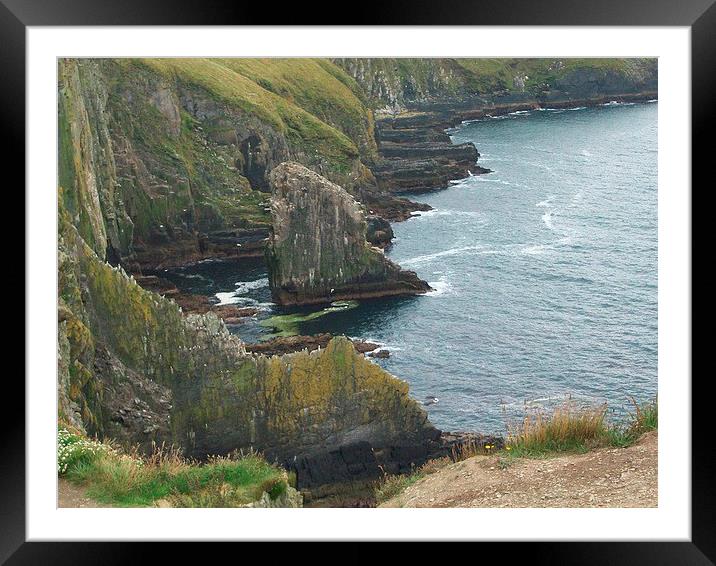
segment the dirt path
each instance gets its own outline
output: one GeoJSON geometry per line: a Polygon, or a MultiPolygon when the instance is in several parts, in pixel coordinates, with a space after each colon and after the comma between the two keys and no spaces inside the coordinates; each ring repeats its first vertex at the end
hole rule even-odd
{"type": "Polygon", "coordinates": [[[85,488],[76,485],[71,483],[65,479],[59,478],[58,483],[58,507],[63,508],[91,508],[108,507],[110,506],[96,502],[85,495],[85,488]]]}
{"type": "Polygon", "coordinates": [[[599,449],[582,455],[569,455],[546,459],[515,459],[508,465],[501,465],[497,456],[478,456],[448,466],[422,479],[394,498],[384,503],[380,507],[502,507],[525,508],[554,507],[657,507],[657,432],[646,433],[635,445],[628,448],[599,449]]]}

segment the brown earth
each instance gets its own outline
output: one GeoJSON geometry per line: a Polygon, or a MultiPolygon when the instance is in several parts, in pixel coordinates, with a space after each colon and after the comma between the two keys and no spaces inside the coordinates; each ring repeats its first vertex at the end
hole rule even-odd
{"type": "Polygon", "coordinates": [[[395,497],[383,503],[381,507],[494,507],[531,508],[558,507],[657,507],[658,484],[657,479],[657,431],[646,433],[636,444],[626,448],[604,448],[577,455],[568,455],[545,459],[508,458],[497,456],[477,456],[450,465],[420,480],[395,497]]]}
{"type": "Polygon", "coordinates": [[[76,485],[63,478],[58,478],[58,508],[90,508],[111,507],[98,502],[86,496],[85,492],[85,488],[76,485]]]}

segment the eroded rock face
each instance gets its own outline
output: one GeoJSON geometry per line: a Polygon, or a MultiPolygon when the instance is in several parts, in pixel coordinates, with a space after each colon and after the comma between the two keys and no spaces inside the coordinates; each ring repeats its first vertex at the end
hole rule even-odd
{"type": "Polygon", "coordinates": [[[273,229],[267,253],[270,284],[274,301],[281,304],[305,304],[331,302],[338,300],[369,298],[398,295],[414,295],[426,293],[431,288],[413,272],[403,270],[366,241],[367,225],[365,210],[346,190],[297,163],[285,162],[276,167],[269,175],[272,192],[271,208],[273,229]]]}
{"type": "Polygon", "coordinates": [[[247,352],[244,345],[214,313],[185,315],[174,301],[143,289],[132,277],[100,260],[70,223],[67,212],[60,205],[58,326],[59,420],[91,435],[112,438],[150,452],[152,445],[173,444],[194,458],[253,448],[286,465],[307,454],[319,454],[361,441],[378,451],[405,445],[420,446],[441,434],[429,422],[425,410],[408,395],[408,385],[365,358],[345,336],[331,339],[321,349],[271,357],[247,352]]]}

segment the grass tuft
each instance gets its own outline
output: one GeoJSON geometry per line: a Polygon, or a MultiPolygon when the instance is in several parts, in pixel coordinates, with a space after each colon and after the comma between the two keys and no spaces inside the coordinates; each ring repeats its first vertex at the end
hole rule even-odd
{"type": "Polygon", "coordinates": [[[594,407],[577,407],[571,400],[567,400],[550,414],[538,409],[527,413],[520,422],[507,424],[508,436],[502,448],[494,444],[477,445],[468,443],[454,448],[450,457],[430,461],[410,474],[402,475],[385,475],[374,489],[377,505],[395,497],[424,477],[441,469],[451,463],[477,456],[497,455],[496,464],[502,471],[509,468],[517,458],[543,458],[565,453],[583,453],[599,447],[628,447],[635,443],[644,433],[658,429],[658,405],[656,400],[640,405],[632,397],[633,412],[625,423],[610,425],[606,420],[607,404],[594,407]]]}
{"type": "MultiPolygon", "coordinates": [[[[75,437],[70,445],[85,448],[74,448],[72,457],[64,466],[58,462],[59,473],[71,482],[87,487],[88,496],[99,502],[121,507],[140,507],[151,506],[162,500],[174,507],[236,507],[258,500],[265,490],[273,501],[287,492],[288,478],[286,472],[268,463],[258,453],[236,454],[225,457],[212,457],[203,463],[186,459],[175,449],[160,447],[151,456],[144,458],[135,453],[123,453],[102,443],[81,438],[77,435],[70,435],[75,437]]],[[[58,435],[64,443],[68,434],[63,428],[58,435]]]]}
{"type": "Polygon", "coordinates": [[[547,416],[541,409],[527,413],[521,422],[507,425],[508,435],[505,449],[512,457],[542,457],[555,452],[585,452],[591,449],[605,446],[620,447],[629,447],[643,434],[651,430],[656,430],[658,425],[658,406],[656,400],[640,405],[634,399],[630,398],[634,410],[626,422],[611,425],[606,422],[607,404],[596,407],[576,407],[570,399],[547,416]]]}
{"type": "Polygon", "coordinates": [[[607,432],[605,421],[607,406],[577,408],[571,402],[567,401],[550,415],[545,414],[542,410],[528,412],[519,423],[508,424],[507,446],[510,453],[516,456],[537,456],[554,452],[584,452],[601,444],[607,432]]]}

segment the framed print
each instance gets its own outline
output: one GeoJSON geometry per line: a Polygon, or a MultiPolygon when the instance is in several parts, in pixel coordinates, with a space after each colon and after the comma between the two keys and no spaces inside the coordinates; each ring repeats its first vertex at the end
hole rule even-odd
{"type": "Polygon", "coordinates": [[[706,165],[716,9],[707,2],[577,6],[557,1],[539,5],[383,5],[376,20],[321,26],[285,11],[276,19],[253,6],[244,14],[224,2],[181,11],[177,3],[63,4],[2,0],[3,106],[11,163],[25,162],[26,278],[26,383],[10,404],[23,410],[7,422],[2,556],[9,564],[129,560],[146,551],[125,541],[490,541],[508,544],[527,559],[585,563],[708,564],[714,559],[711,449],[703,378],[691,378],[691,185],[706,165]]]}

